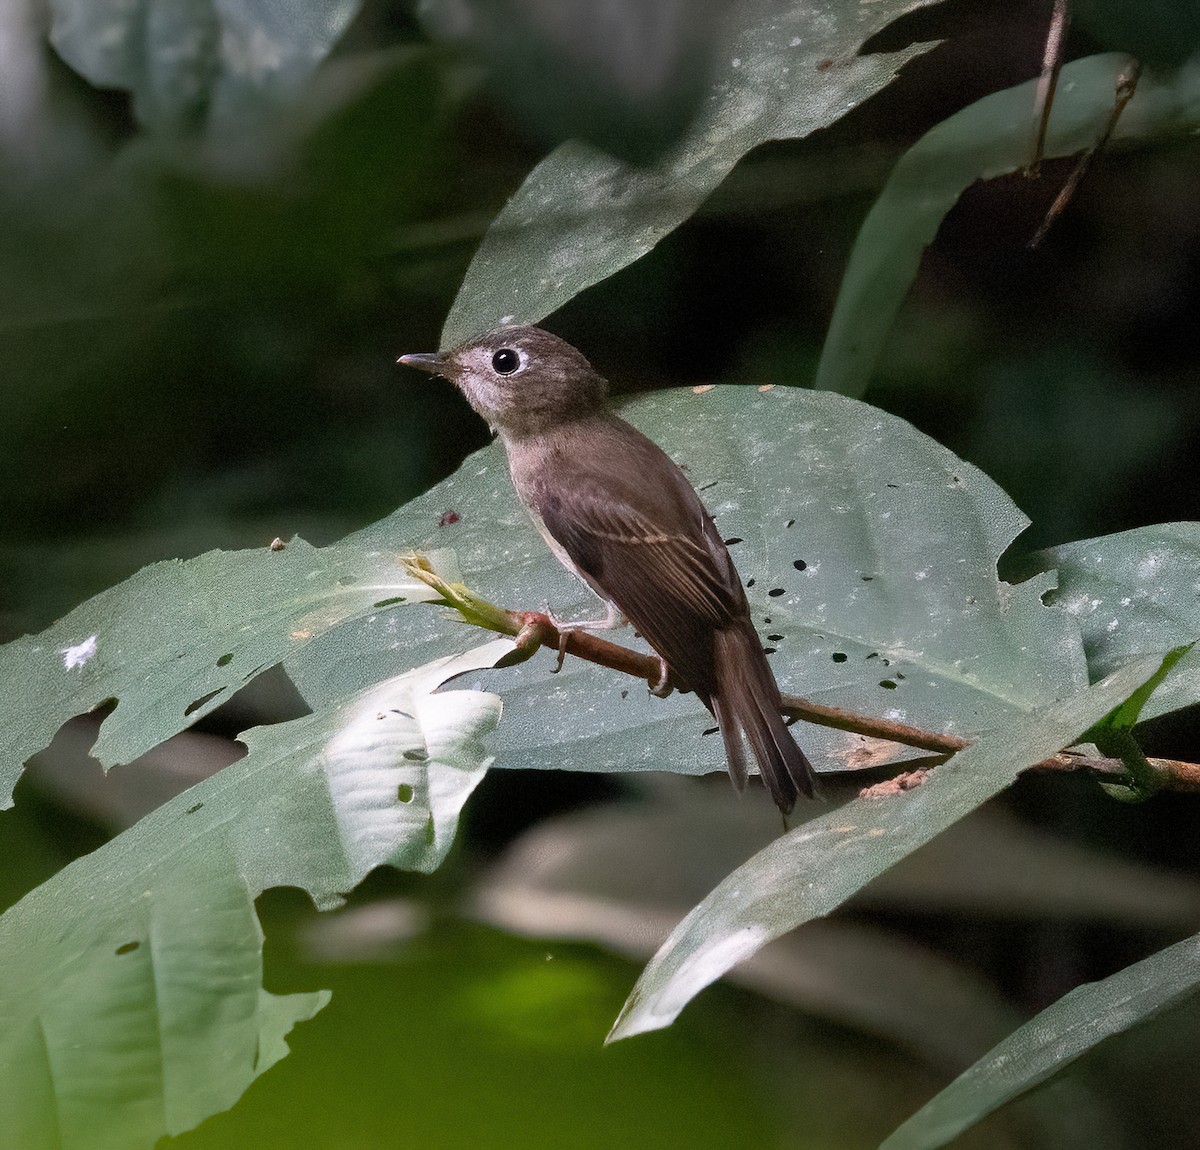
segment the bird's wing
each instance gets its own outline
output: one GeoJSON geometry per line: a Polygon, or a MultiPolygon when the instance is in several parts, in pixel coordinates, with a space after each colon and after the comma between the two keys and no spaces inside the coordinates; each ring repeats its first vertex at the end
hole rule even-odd
{"type": "Polygon", "coordinates": [[[670,527],[656,521],[653,502],[626,496],[624,482],[614,484],[609,476],[602,486],[586,476],[576,476],[568,489],[541,494],[538,508],[545,528],[569,556],[573,564],[604,597],[614,603],[665,661],[682,684],[705,695],[711,673],[712,630],[745,612],[744,593],[726,549],[710,519],[684,477],[672,475],[672,489],[662,492],[663,504],[681,505],[686,513],[670,516],[670,527]]]}

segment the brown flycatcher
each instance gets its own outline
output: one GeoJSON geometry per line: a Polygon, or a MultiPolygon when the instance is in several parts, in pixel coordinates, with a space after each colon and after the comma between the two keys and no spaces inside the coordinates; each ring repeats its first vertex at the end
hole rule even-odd
{"type": "Polygon", "coordinates": [[[560,629],[613,627],[628,619],[664,662],[663,682],[696,694],[717,720],[722,732],[730,776],[740,791],[748,778],[743,734],[775,803],[786,815],[799,793],[814,794],[813,769],[782,718],[780,692],[753,624],[742,582],[715,524],[679,467],[655,443],[606,408],[606,382],[572,345],[534,326],[504,327],[444,353],[403,355],[398,362],[449,379],[502,438],[516,490],[554,554],[607,604],[608,616],[602,621],[558,625],[560,629]]]}

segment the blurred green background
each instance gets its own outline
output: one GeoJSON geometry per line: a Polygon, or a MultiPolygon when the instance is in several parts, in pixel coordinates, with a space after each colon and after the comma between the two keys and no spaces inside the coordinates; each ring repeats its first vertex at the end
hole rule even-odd
{"type": "MultiPolygon", "coordinates": [[[[395,368],[398,353],[434,349],[442,320],[487,223],[555,140],[580,130],[634,158],[652,155],[686,120],[717,4],[698,4],[665,95],[625,106],[619,68],[607,103],[558,101],[528,44],[500,34],[508,8],[496,4],[490,41],[454,44],[454,5],[365,0],[314,78],[294,98],[239,128],[203,133],[178,124],[148,128],[126,92],[89,86],[48,43],[49,8],[38,0],[6,0],[0,29],[0,641],[34,630],[148,562],[301,535],[321,545],[379,517],[449,473],[487,432],[451,389],[395,368]]],[[[946,1080],[945,1070],[858,1031],[725,987],[704,996],[672,1031],[601,1051],[599,1044],[638,966],[587,947],[524,942],[461,920],[455,909],[507,846],[538,822],[579,805],[628,796],[603,779],[506,774],[484,784],[451,865],[430,881],[376,875],[355,903],[417,898],[429,918],[376,954],[354,949],[336,960],[304,942],[310,911],[283,893],[264,900],[270,988],[335,987],[334,1005],[295,1035],[296,1055],[255,1086],[243,1106],[182,1143],[353,1146],[769,1145],[869,1146],[946,1080]]],[[[930,247],[868,400],[904,417],[989,473],[1033,520],[1022,549],[1196,515],[1200,280],[1200,144],[1194,140],[1101,155],[1040,249],[1026,248],[1071,164],[971,188],[930,247]]],[[[981,96],[1036,74],[1050,4],[953,0],[899,21],[872,48],[944,39],[879,96],[819,135],[756,150],[693,218],[640,261],[579,297],[546,324],[582,348],[620,392],[710,382],[808,384],[856,228],[897,157],[930,126],[981,96]]],[[[850,909],[971,972],[1025,1014],[1082,980],[1104,975],[1196,924],[1187,911],[1152,924],[1116,909],[1100,917],[989,911],[986,888],[975,906],[850,909]]],[[[1162,1147],[1166,1130],[1198,1137],[1192,1018],[1180,1012],[1071,1074],[1088,1145],[1162,1147]],[[1129,1084],[1124,1106],[1099,1100],[1114,1080],[1129,1084]]],[[[1193,799],[1165,796],[1135,811],[1116,806],[1083,781],[1027,780],[1007,800],[1012,811],[1106,855],[1194,876],[1200,863],[1193,799]]],[[[31,783],[16,811],[0,816],[5,902],[112,829],[86,807],[71,815],[31,783]]],[[[296,707],[282,692],[216,714],[204,730],[223,736],[296,707]]],[[[1196,759],[1196,719],[1185,715],[1148,731],[1148,751],[1196,759]]],[[[1049,1145],[1003,1117],[969,1145],[1049,1145]]],[[[1079,27],[1068,55],[1097,49],[1079,27]]]]}

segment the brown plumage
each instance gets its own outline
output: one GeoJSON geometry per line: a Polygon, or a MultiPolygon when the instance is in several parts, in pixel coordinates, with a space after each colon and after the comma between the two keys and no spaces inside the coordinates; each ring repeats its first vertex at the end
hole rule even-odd
{"type": "Polygon", "coordinates": [[[799,792],[813,795],[813,771],[782,718],[780,693],[753,624],[741,579],[711,517],[682,472],[656,444],[605,407],[606,384],[574,347],[535,326],[503,328],[440,355],[402,356],[400,362],[448,377],[497,431],[505,445],[515,488],[554,553],[610,606],[609,618],[596,626],[612,625],[619,610],[664,661],[675,687],[694,692],[716,718],[722,732],[730,775],[739,789],[745,786],[747,767],[742,738],[744,734],[772,796],[782,812],[790,811],[799,792]]]}

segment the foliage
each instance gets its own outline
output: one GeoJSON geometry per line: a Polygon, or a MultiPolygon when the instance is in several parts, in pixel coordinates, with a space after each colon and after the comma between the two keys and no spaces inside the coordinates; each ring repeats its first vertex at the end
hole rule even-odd
{"type": "MultiPolygon", "coordinates": [[[[557,676],[547,655],[492,673],[513,647],[507,639],[475,646],[461,626],[430,609],[428,590],[401,573],[399,553],[436,546],[439,568],[507,607],[587,608],[518,509],[496,446],[395,513],[335,544],[217,552],[149,567],[0,653],[5,802],[27,761],[73,715],[107,708],[95,757],[115,769],[191,725],[268,668],[281,664],[312,714],[240,734],[248,753],[40,885],[0,916],[0,1093],[8,1138],[21,1147],[148,1146],[229,1106],[287,1051],[285,1035],[327,1002],[323,991],[277,996],[264,990],[257,895],[286,884],[331,908],[377,865],[431,872],[447,857],[463,805],[490,765],[613,772],[721,770],[720,748],[694,698],[658,699],[574,660],[557,676]],[[471,687],[437,690],[463,674],[471,687]]],[[[615,1038],[667,1025],[698,992],[787,930],[829,912],[1007,787],[1024,770],[1061,750],[1200,701],[1195,600],[1200,563],[1197,523],[1143,527],[1015,558],[1010,551],[1028,521],[984,473],[892,415],[830,392],[722,387],[659,394],[628,405],[627,414],[686,467],[730,539],[783,689],[972,741],[919,786],[884,798],[863,794],[809,817],[732,870],[675,929],[645,970],[612,1030],[615,1038]],[[1005,552],[1021,583],[997,576],[1005,552]]],[[[351,62],[340,93],[317,68],[360,10],[351,0],[300,6],[281,0],[163,6],[52,0],[52,44],[92,84],[126,90],[140,129],[103,170],[119,212],[105,233],[166,253],[193,227],[221,258],[174,281],[151,262],[135,262],[115,306],[153,332],[129,332],[102,311],[84,318],[110,350],[172,342],[178,329],[148,307],[165,281],[178,291],[171,306],[213,320],[210,334],[245,332],[225,296],[251,297],[238,274],[302,278],[274,307],[335,289],[352,305],[385,233],[415,223],[427,201],[420,157],[440,100],[429,57],[407,52],[351,62]],[[380,168],[412,162],[383,196],[349,166],[332,235],[310,219],[309,182],[339,171],[373,94],[411,104],[391,149],[364,150],[380,168]],[[268,180],[296,183],[280,201],[262,192],[268,180]],[[344,243],[358,253],[351,268],[334,258],[344,243]]],[[[690,217],[753,147],[829,127],[932,45],[859,52],[870,38],[923,3],[770,5],[746,0],[703,28],[712,62],[686,128],[658,141],[652,160],[569,139],[536,165],[483,235],[442,332],[448,343],[510,319],[537,320],[638,260],[690,217]]],[[[965,185],[1019,164],[1024,86],[984,98],[914,144],[863,226],[823,356],[820,381],[845,393],[865,389],[924,246],[965,185]]],[[[1191,939],[1065,997],[1009,1036],[888,1140],[894,1146],[940,1145],[1104,1039],[1185,998],[1200,973],[1191,939]]],[[[1077,62],[1064,85],[1051,145],[1063,155],[1083,146],[1121,62],[1105,55],[1077,62]]],[[[1139,91],[1119,132],[1127,141],[1195,131],[1194,79],[1184,72],[1139,91]]],[[[803,741],[827,773],[902,761],[903,748],[823,729],[805,730],[803,741]]],[[[54,277],[43,277],[16,313],[14,363],[23,363],[54,277]]],[[[89,352],[63,347],[62,377],[88,378],[89,352]]],[[[88,259],[66,254],[85,299],[96,302],[88,259]]]]}
{"type": "Polygon", "coordinates": [[[442,347],[451,346],[505,323],[538,321],[589,286],[608,277],[641,256],[688,217],[748,151],[767,140],[803,136],[829,124],[891,80],[901,66],[930,44],[891,54],[853,55],[859,45],[902,12],[920,5],[893,1],[852,16],[841,6],[741,4],[707,95],[685,137],[652,166],[634,167],[578,142],[564,143],[534,169],[485,235],[442,330],[442,347]],[[826,83],[812,83],[831,61],[839,61],[826,83]]]}
{"type": "MultiPolygon", "coordinates": [[[[932,240],[947,213],[970,183],[1020,171],[1030,163],[1029,109],[1034,101],[1033,82],[983,98],[938,125],[910,148],[895,169],[864,222],[848,266],[817,372],[816,386],[860,396],[868,386],[879,355],[916,270],[924,247],[932,240]]],[[[1074,156],[1095,143],[1098,125],[1110,114],[1117,85],[1130,66],[1127,55],[1113,54],[1078,60],[1064,69],[1060,80],[1071,96],[1056,102],[1047,133],[1046,156],[1074,156]]],[[[1134,142],[1176,132],[1200,118],[1200,93],[1195,72],[1183,72],[1170,84],[1147,79],[1117,126],[1117,139],[1134,142]]]]}

